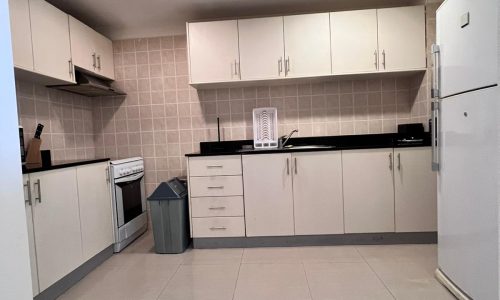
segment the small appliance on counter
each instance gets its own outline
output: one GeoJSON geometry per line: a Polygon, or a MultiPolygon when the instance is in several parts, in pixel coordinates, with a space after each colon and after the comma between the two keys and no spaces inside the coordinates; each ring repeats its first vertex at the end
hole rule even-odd
{"type": "Polygon", "coordinates": [[[277,113],[277,109],[272,107],[268,107],[266,108],[257,108],[253,109],[253,124],[254,146],[255,149],[278,148],[278,138],[277,113]]]}
{"type": "Polygon", "coordinates": [[[401,146],[408,145],[419,145],[425,142],[426,136],[424,131],[424,127],[422,123],[411,123],[407,124],[398,124],[398,130],[397,145],[401,146]]]}

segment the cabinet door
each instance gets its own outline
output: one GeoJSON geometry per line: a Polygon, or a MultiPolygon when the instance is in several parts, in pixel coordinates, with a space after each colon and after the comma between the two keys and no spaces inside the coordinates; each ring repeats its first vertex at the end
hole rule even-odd
{"type": "Polygon", "coordinates": [[[409,7],[401,7],[381,9],[377,9],[378,21],[378,34],[380,71],[392,71],[416,69],[426,68],[425,19],[425,11],[424,6],[411,6],[409,7]]]}
{"type": "Polygon", "coordinates": [[[192,83],[221,82],[240,80],[238,67],[239,63],[238,36],[237,20],[229,20],[226,21],[188,23],[189,50],[190,66],[190,79],[192,83]]]}
{"type": "Polygon", "coordinates": [[[112,41],[99,33],[95,32],[96,45],[97,57],[97,66],[98,74],[112,80],[115,78],[114,71],[113,50],[112,41]]]}
{"type": "Polygon", "coordinates": [[[290,154],[264,154],[260,155],[242,155],[243,167],[244,191],[246,232],[247,236],[287,236],[294,235],[293,200],[291,158],[290,154]]]}
{"type": "Polygon", "coordinates": [[[71,16],[69,16],[69,20],[71,43],[71,49],[72,57],[74,65],[82,68],[95,73],[97,65],[96,56],[95,33],[93,29],[71,16]]]}
{"type": "Polygon", "coordinates": [[[436,173],[432,171],[430,167],[432,158],[431,148],[407,148],[405,149],[395,149],[395,220],[396,232],[414,232],[437,231],[437,182],[436,173]]]}
{"type": "Polygon", "coordinates": [[[75,269],[83,263],[81,235],[76,174],[75,168],[57,170],[30,174],[33,191],[33,217],[35,232],[35,239],[40,289],[42,291],[75,269]]]}
{"type": "Polygon", "coordinates": [[[283,57],[284,53],[283,32],[283,17],[271,17],[269,18],[262,18],[238,20],[239,43],[241,67],[241,79],[245,80],[260,79],[270,79],[284,77],[284,62],[283,57]]]}
{"type": "Polygon", "coordinates": [[[36,257],[36,253],[34,232],[33,219],[32,202],[33,200],[31,196],[30,184],[29,175],[23,175],[24,192],[25,206],[28,235],[29,248],[30,262],[32,283],[32,287],[33,297],[39,294],[38,275],[38,271],[36,257]]]}
{"type": "Polygon", "coordinates": [[[375,9],[369,10],[346,11],[338,12],[334,12],[330,14],[331,22],[331,38],[332,60],[332,68],[334,74],[344,74],[370,72],[376,71],[378,66],[378,58],[377,53],[378,49],[377,34],[377,14],[375,9]]]}
{"type": "Polygon", "coordinates": [[[102,163],[77,167],[78,194],[79,200],[79,209],[81,222],[82,242],[83,254],[84,260],[88,260],[112,244],[113,240],[112,204],[109,181],[108,163],[102,163]]]}
{"type": "Polygon", "coordinates": [[[13,51],[14,63],[15,67],[21,68],[27,70],[33,70],[34,67],[33,62],[33,52],[31,34],[29,4],[29,0],[9,0],[9,7],[11,31],[11,35],[13,51]]]}
{"type": "Polygon", "coordinates": [[[74,82],[74,69],[72,65],[70,42],[68,15],[47,2],[43,0],[30,0],[30,9],[34,66],[35,72],[54,78],[69,82],[74,82]]]}
{"type": "Polygon", "coordinates": [[[394,221],[394,197],[393,174],[393,149],[370,149],[368,150],[351,150],[342,152],[343,171],[344,205],[345,233],[391,232],[395,232],[394,221]]]}
{"type": "Polygon", "coordinates": [[[288,66],[287,77],[299,77],[312,76],[331,75],[330,27],[329,13],[320,13],[318,14],[296,15],[284,17],[284,28],[285,56],[288,61],[288,66]]]}
{"type": "Polygon", "coordinates": [[[342,179],[342,170],[341,151],[335,152],[301,153],[296,153],[292,155],[293,174],[293,189],[295,224],[295,235],[336,234],[344,233],[342,179]]]}

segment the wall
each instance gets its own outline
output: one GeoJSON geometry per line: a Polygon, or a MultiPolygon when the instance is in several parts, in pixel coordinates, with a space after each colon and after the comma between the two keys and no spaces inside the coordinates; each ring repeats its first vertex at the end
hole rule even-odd
{"type": "Polygon", "coordinates": [[[2,172],[0,172],[0,210],[2,214],[0,221],[0,299],[32,299],[32,290],[25,206],[24,201],[22,177],[20,165],[21,161],[19,147],[18,128],[15,86],[13,68],[13,62],[11,46],[9,18],[8,1],[0,1],[0,54],[0,89],[2,97],[0,99],[0,134],[2,138],[0,145],[0,160],[2,164],[2,172]]]}
{"type": "Polygon", "coordinates": [[[16,81],[17,99],[19,114],[19,124],[23,126],[26,146],[34,135],[37,124],[41,123],[45,126],[42,135],[42,149],[50,149],[53,161],[95,158],[94,131],[92,120],[93,100],[94,99],[48,88],[41,85],[26,81],[20,81],[16,81]]]}

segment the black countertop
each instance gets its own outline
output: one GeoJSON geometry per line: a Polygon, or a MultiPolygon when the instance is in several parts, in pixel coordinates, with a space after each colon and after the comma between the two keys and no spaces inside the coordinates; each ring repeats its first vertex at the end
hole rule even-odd
{"type": "Polygon", "coordinates": [[[282,153],[299,152],[328,151],[358,149],[393,148],[414,147],[422,147],[431,146],[431,136],[429,132],[418,134],[400,134],[396,133],[380,134],[353,135],[339,136],[304,137],[291,138],[286,145],[302,146],[313,145],[330,146],[328,147],[301,149],[280,149],[276,148],[272,149],[258,150],[253,149],[253,140],[223,141],[225,142],[200,142],[200,152],[194,153],[186,154],[187,157],[223,155],[238,155],[243,154],[247,155],[256,154],[282,153]]]}
{"type": "Polygon", "coordinates": [[[58,169],[73,167],[90,164],[105,162],[111,160],[108,158],[104,158],[100,159],[78,160],[57,161],[53,162],[51,166],[45,166],[38,168],[27,169],[24,165],[22,168],[22,173],[24,174],[28,174],[30,173],[46,171],[58,169]]]}

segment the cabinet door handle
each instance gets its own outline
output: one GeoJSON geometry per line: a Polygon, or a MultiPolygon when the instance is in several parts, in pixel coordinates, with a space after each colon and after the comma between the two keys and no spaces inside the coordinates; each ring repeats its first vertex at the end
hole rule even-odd
{"type": "Polygon", "coordinates": [[[28,195],[28,199],[25,199],[25,203],[28,203],[31,207],[32,205],[32,200],[31,187],[30,180],[27,180],[27,183],[23,186],[27,188],[28,195]]]}
{"type": "Polygon", "coordinates": [[[297,159],[295,156],[294,161],[294,172],[297,176],[297,171],[298,173],[297,168],[297,159]]]}
{"type": "Polygon", "coordinates": [[[109,167],[106,167],[105,171],[106,175],[106,182],[108,182],[109,184],[110,180],[109,167]]]}
{"type": "Polygon", "coordinates": [[[97,60],[96,55],[96,54],[95,51],[92,55],[93,61],[93,66],[94,70],[96,69],[97,65],[96,58],[97,60]]]}
{"type": "Polygon", "coordinates": [[[285,76],[287,76],[289,74],[290,70],[290,59],[288,56],[285,61],[285,76]]]}
{"type": "Polygon", "coordinates": [[[100,72],[101,69],[101,57],[99,54],[97,57],[97,67],[100,72]]]}
{"type": "Polygon", "coordinates": [[[208,189],[224,189],[224,186],[208,186],[208,189]]]}
{"type": "Polygon", "coordinates": [[[41,188],[41,184],[40,179],[36,179],[38,180],[33,184],[37,186],[38,196],[39,197],[35,197],[35,201],[38,200],[40,204],[41,202],[42,204],[41,188]]]}
{"type": "Polygon", "coordinates": [[[227,228],[225,227],[210,227],[210,230],[214,231],[217,230],[227,230],[227,228]]]}
{"type": "Polygon", "coordinates": [[[209,207],[209,210],[223,210],[227,208],[224,206],[220,206],[218,207],[209,207]]]}
{"type": "Polygon", "coordinates": [[[385,48],[382,53],[383,60],[382,61],[383,68],[386,69],[386,57],[385,48]]]}
{"type": "Polygon", "coordinates": [[[235,58],[234,63],[234,74],[235,76],[238,75],[237,70],[237,61],[235,58]]]}
{"type": "Polygon", "coordinates": [[[390,153],[388,157],[389,157],[389,169],[392,170],[393,168],[392,153],[390,153]]]}
{"type": "Polygon", "coordinates": [[[378,53],[376,49],[374,52],[374,64],[377,71],[378,69],[378,53]]]}
{"type": "Polygon", "coordinates": [[[207,168],[210,168],[208,169],[213,168],[223,168],[223,166],[221,165],[208,165],[207,168]]]}
{"type": "Polygon", "coordinates": [[[289,158],[287,158],[286,166],[287,168],[287,175],[290,175],[290,169],[289,162],[289,158]]]}
{"type": "Polygon", "coordinates": [[[280,77],[282,70],[282,58],[281,56],[278,60],[278,74],[280,77]]]}
{"type": "Polygon", "coordinates": [[[401,170],[401,155],[402,154],[398,153],[398,167],[397,165],[398,170],[401,170]]]}
{"type": "Polygon", "coordinates": [[[69,71],[70,78],[73,78],[73,66],[71,58],[69,61],[68,59],[69,71]]]}

